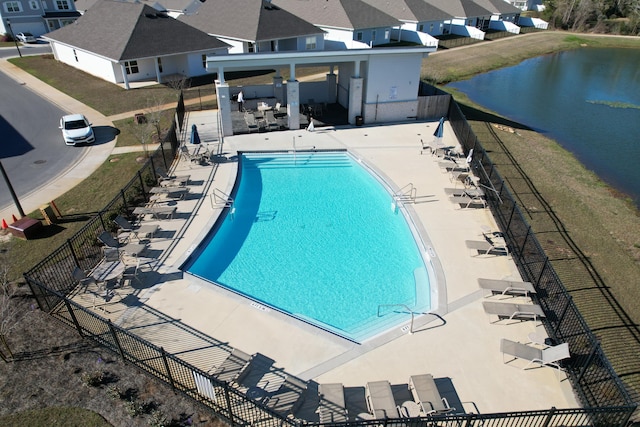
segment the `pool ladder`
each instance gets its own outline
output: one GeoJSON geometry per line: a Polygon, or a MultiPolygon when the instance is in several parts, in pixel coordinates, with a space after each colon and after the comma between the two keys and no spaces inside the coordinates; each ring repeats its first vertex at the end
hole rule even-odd
{"type": "Polygon", "coordinates": [[[377,312],[378,317],[381,317],[380,310],[383,307],[401,307],[408,311],[411,315],[411,320],[409,332],[411,334],[413,334],[414,330],[414,313],[407,305],[403,304],[380,304],[382,305],[378,305],[378,314],[377,312]]]}
{"type": "Polygon", "coordinates": [[[411,203],[415,203],[416,198],[417,190],[414,186],[413,183],[409,183],[399,190],[392,194],[391,209],[396,214],[399,206],[403,203],[407,202],[411,203]]]}
{"type": "Polygon", "coordinates": [[[230,209],[230,214],[233,216],[235,212],[234,200],[231,196],[216,188],[214,188],[210,196],[210,200],[212,209],[217,208],[226,208],[230,209]]]}

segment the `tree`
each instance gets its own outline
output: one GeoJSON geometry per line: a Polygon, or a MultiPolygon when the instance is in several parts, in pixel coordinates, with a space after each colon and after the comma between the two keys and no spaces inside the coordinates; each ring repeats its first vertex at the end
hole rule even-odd
{"type": "Polygon", "coordinates": [[[144,114],[128,123],[128,129],[132,134],[143,146],[145,157],[148,157],[148,144],[154,140],[154,132],[158,141],[161,141],[162,128],[161,123],[162,115],[167,108],[174,108],[171,102],[175,103],[174,99],[153,95],[147,99],[147,106],[144,110],[144,114]]]}

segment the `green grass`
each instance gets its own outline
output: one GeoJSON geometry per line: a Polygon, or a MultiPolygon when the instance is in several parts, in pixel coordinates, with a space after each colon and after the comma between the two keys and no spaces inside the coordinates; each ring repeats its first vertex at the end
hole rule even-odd
{"type": "Polygon", "coordinates": [[[0,425],[7,426],[55,427],[108,427],[113,426],[101,416],[93,411],[72,407],[52,407],[48,408],[36,409],[6,416],[0,417],[0,425]]]}
{"type": "MultiPolygon", "coordinates": [[[[83,181],[72,190],[55,200],[56,205],[62,214],[62,219],[58,224],[47,227],[47,233],[40,238],[32,240],[13,239],[10,246],[9,257],[9,278],[13,281],[20,280],[21,275],[47,256],[54,249],[62,245],[82,227],[88,219],[115,197],[117,189],[122,188],[134,175],[142,165],[135,160],[140,157],[140,153],[129,153],[111,157],[88,178],[83,181]]],[[[32,218],[44,219],[38,210],[29,214],[32,218]]]]}

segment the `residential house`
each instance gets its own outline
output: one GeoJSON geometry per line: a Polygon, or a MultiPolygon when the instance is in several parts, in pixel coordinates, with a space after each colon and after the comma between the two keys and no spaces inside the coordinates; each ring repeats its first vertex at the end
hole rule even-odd
{"type": "Polygon", "coordinates": [[[139,81],[154,81],[161,82],[174,76],[191,77],[206,74],[206,56],[227,55],[229,46],[223,42],[184,23],[169,17],[164,13],[144,4],[105,0],[101,0],[84,13],[73,25],[65,26],[42,37],[50,41],[53,54],[57,60],[113,83],[123,83],[128,90],[130,82],[139,81]]]}
{"type": "Polygon", "coordinates": [[[275,4],[308,21],[326,31],[325,40],[342,43],[348,48],[359,48],[383,45],[392,42],[392,29],[401,27],[401,21],[362,0],[272,0],[275,4]]]}
{"type": "Polygon", "coordinates": [[[489,29],[499,31],[505,31],[519,35],[520,29],[517,24],[521,13],[521,10],[503,0],[473,0],[478,4],[492,12],[492,15],[489,24],[489,29]]]}
{"type": "MultiPolygon", "coordinates": [[[[161,10],[171,17],[176,18],[181,15],[194,12],[202,2],[199,0],[118,0],[121,1],[125,1],[145,4],[159,10],[161,10]]],[[[75,0],[76,8],[81,14],[83,13],[100,0],[75,0]]]]}
{"type": "Polygon", "coordinates": [[[426,0],[435,7],[449,14],[450,18],[444,21],[443,34],[453,34],[470,37],[476,39],[483,40],[490,23],[493,12],[480,5],[472,0],[426,0]]]}
{"type": "Polygon", "coordinates": [[[424,0],[397,0],[393,1],[383,0],[364,0],[364,1],[401,21],[401,26],[399,40],[414,42],[428,46],[434,43],[437,47],[437,41],[434,37],[442,35],[444,30],[444,22],[451,18],[450,14],[438,8],[432,4],[424,0]]]}
{"type": "Polygon", "coordinates": [[[212,36],[216,37],[232,46],[228,51],[233,54],[242,53],[298,51],[320,51],[324,49],[324,32],[313,24],[267,0],[207,0],[199,5],[195,12],[178,16],[178,20],[212,36]]]}
{"type": "Polygon", "coordinates": [[[2,6],[0,9],[0,32],[7,34],[16,34],[22,32],[29,32],[38,37],[47,32],[57,29],[74,22],[80,15],[77,11],[73,0],[1,0],[2,6]]]}

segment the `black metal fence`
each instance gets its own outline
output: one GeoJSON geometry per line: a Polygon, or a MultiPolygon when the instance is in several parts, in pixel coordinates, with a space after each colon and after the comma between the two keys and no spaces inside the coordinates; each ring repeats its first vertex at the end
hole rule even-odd
{"type": "Polygon", "coordinates": [[[600,347],[597,339],[578,310],[554,269],[513,196],[470,127],[457,104],[452,102],[449,111],[449,120],[465,152],[474,149],[472,166],[482,185],[489,188],[494,188],[496,192],[488,191],[487,198],[493,214],[509,246],[514,260],[524,280],[532,282],[537,292],[537,301],[542,307],[546,315],[544,325],[551,340],[555,342],[568,342],[571,349],[571,362],[566,366],[569,379],[585,407],[635,406],[627,391],[600,347]]]}
{"type": "MultiPolygon", "coordinates": [[[[179,103],[176,122],[158,150],[114,199],[75,235],[24,275],[41,309],[67,325],[76,329],[81,336],[92,339],[117,354],[124,360],[197,401],[233,425],[286,426],[318,425],[276,412],[247,396],[229,384],[221,381],[147,341],[67,298],[76,286],[71,274],[75,265],[87,271],[98,263],[101,255],[96,237],[100,232],[111,228],[112,218],[148,198],[148,189],[156,183],[156,171],[168,168],[175,157],[178,147],[178,135],[184,124],[184,105],[179,103]]],[[[513,257],[524,277],[535,284],[548,319],[546,326],[550,337],[558,341],[569,342],[572,349],[572,363],[567,367],[569,377],[585,408],[486,414],[456,414],[397,420],[363,420],[325,425],[360,426],[379,425],[392,426],[518,426],[522,425],[607,426],[625,426],[636,407],[631,400],[554,271],[516,204],[456,104],[451,102],[449,117],[456,134],[466,150],[473,148],[477,154],[472,165],[479,173],[483,184],[498,189],[501,202],[495,197],[490,198],[492,209],[513,250],[513,257]]]]}

